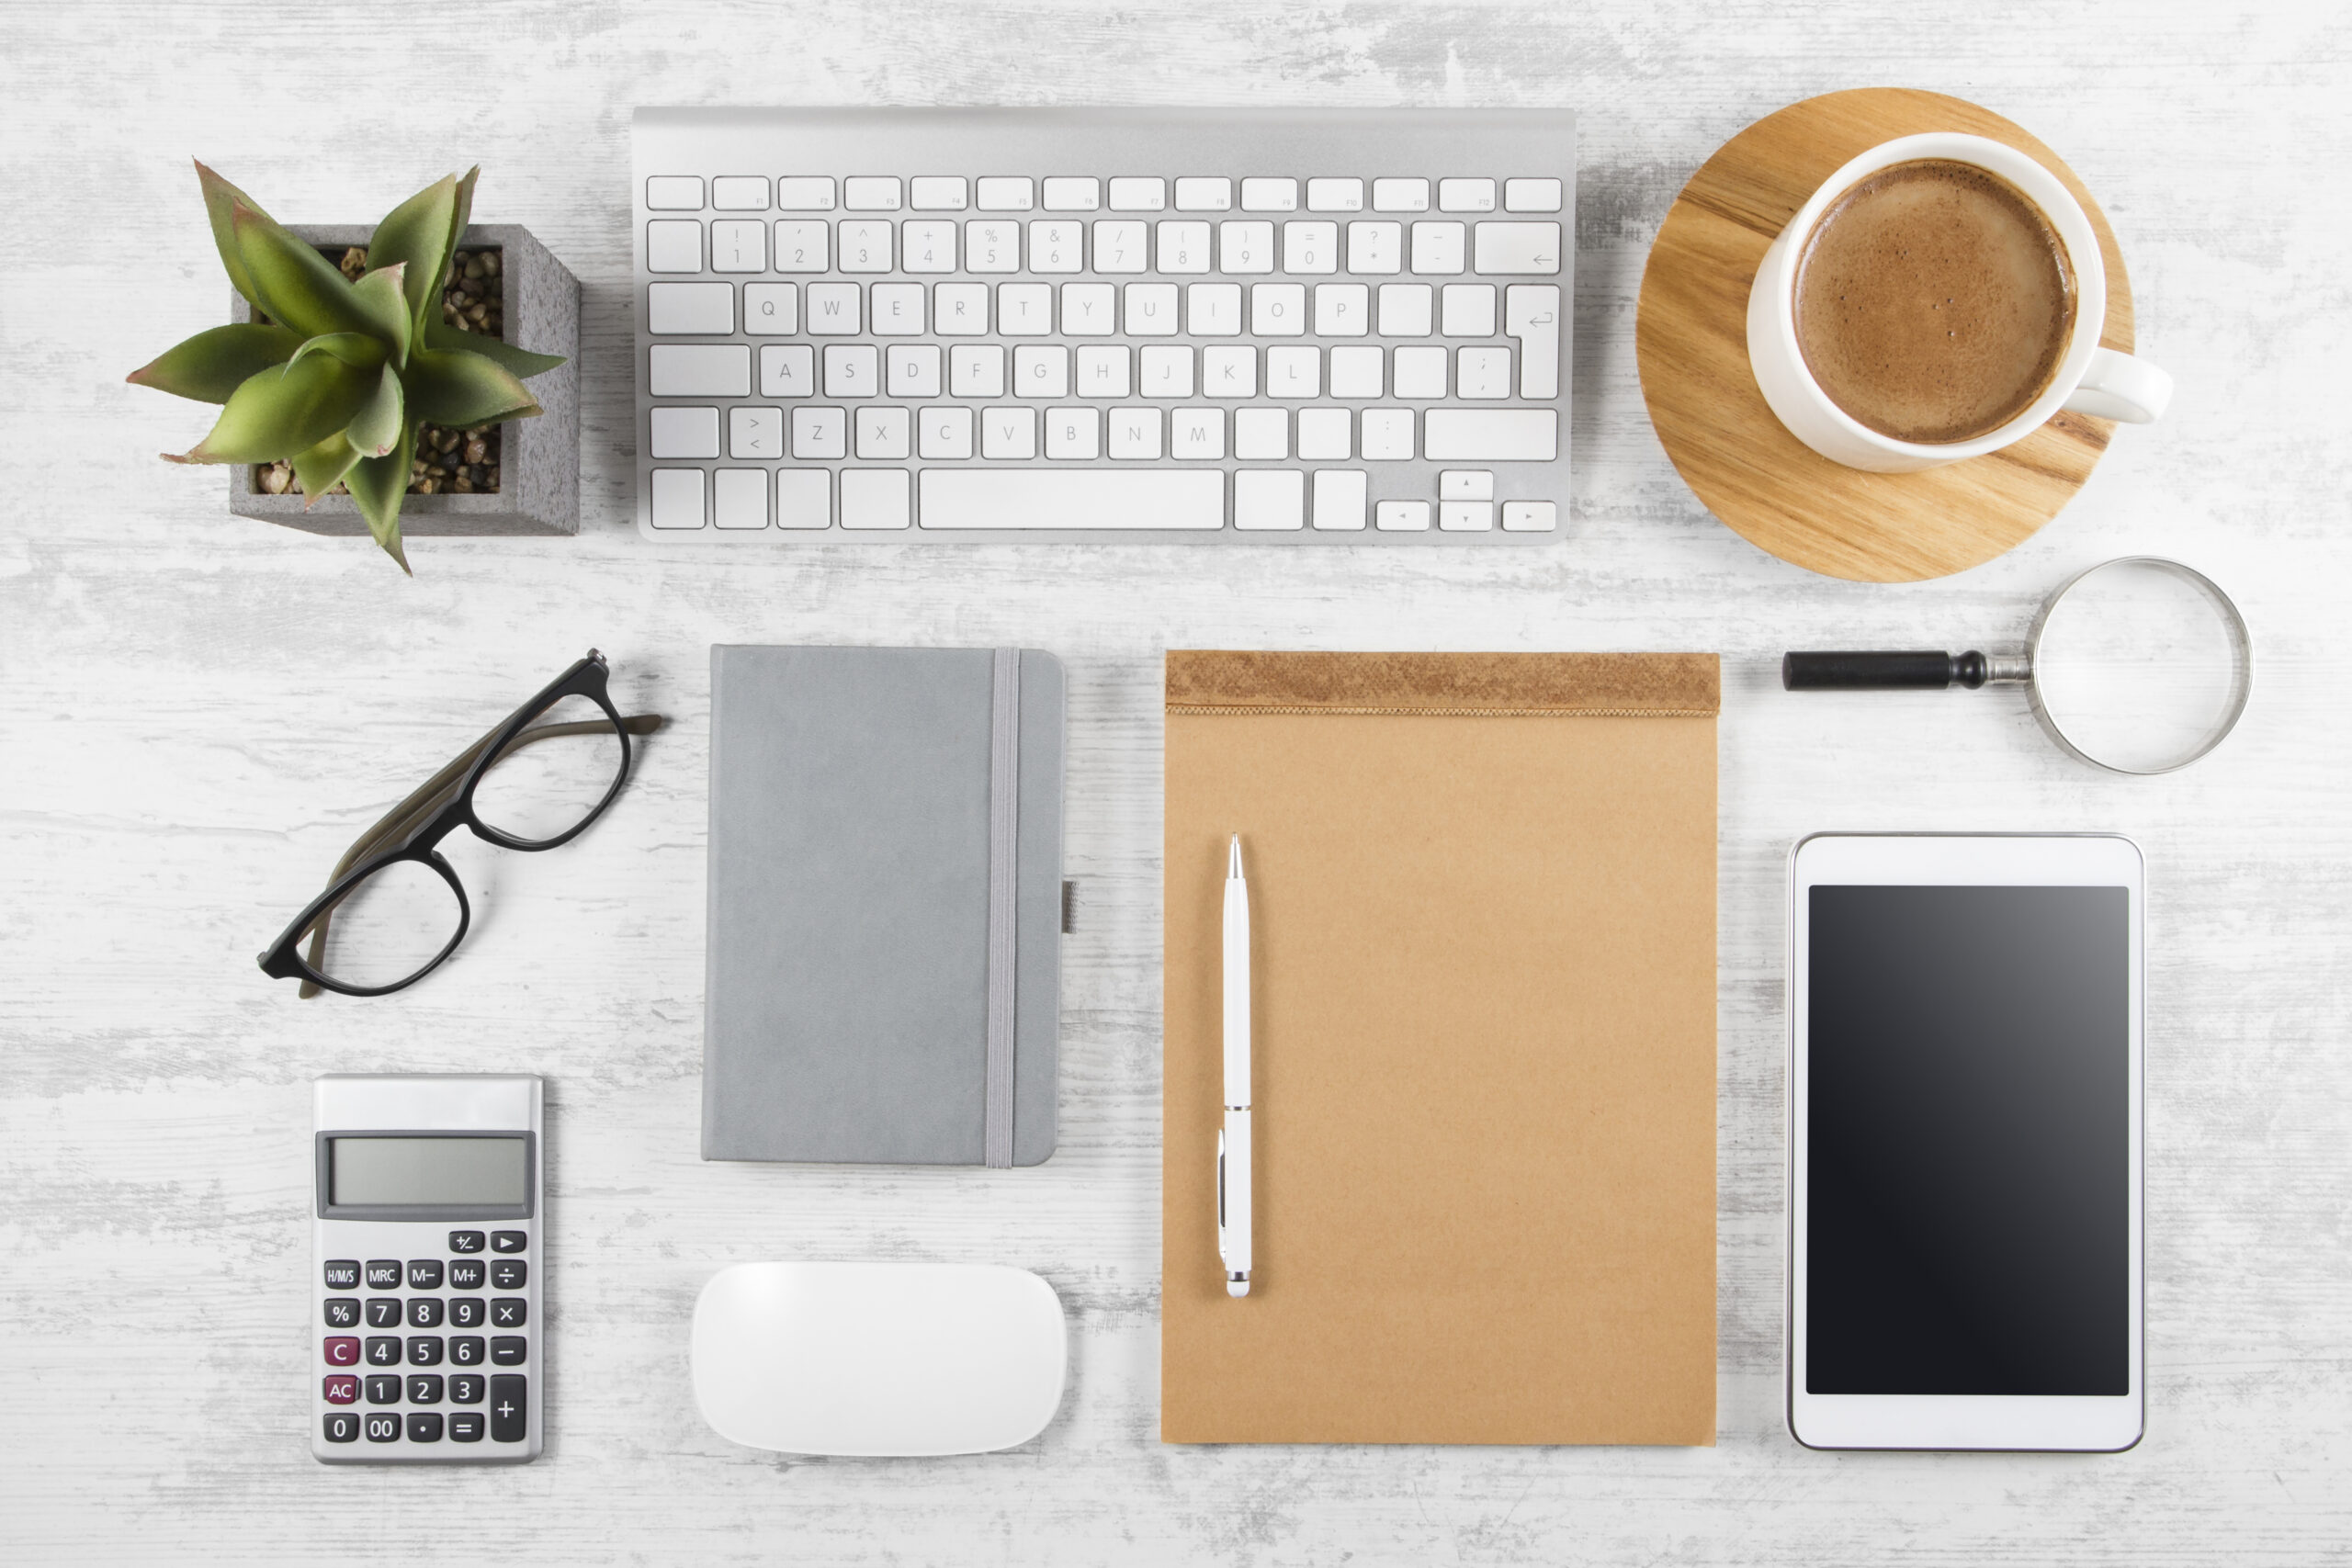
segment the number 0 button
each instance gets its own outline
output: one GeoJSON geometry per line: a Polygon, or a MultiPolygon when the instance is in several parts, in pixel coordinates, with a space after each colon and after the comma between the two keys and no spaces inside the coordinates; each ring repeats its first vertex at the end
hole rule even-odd
{"type": "Polygon", "coordinates": [[[323,1428],[325,1439],[332,1443],[348,1443],[356,1440],[359,1434],[360,1417],[356,1413],[343,1411],[328,1413],[324,1417],[323,1428]]]}

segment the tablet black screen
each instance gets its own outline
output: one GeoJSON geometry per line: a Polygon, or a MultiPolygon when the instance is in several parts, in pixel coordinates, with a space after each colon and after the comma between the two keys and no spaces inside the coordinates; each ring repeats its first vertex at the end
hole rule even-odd
{"type": "Polygon", "coordinates": [[[2123,887],[1815,886],[1810,892],[1806,1390],[1815,1394],[2120,1395],[2128,1393],[2130,1146],[2128,906],[2123,887]]]}

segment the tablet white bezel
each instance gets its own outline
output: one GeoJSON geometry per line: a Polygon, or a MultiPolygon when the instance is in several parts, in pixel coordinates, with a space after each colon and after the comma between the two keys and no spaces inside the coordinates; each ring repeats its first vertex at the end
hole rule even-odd
{"type": "Polygon", "coordinates": [[[1786,1099],[1789,1213],[1785,1355],[1788,1425],[1798,1443],[1822,1449],[1972,1450],[2121,1451],[2140,1441],[2144,1414],[2143,1157],[2143,860],[2136,843],[2118,835],[1834,834],[1818,834],[1799,841],[1791,853],[1788,971],[1789,1046],[1786,1099]],[[1806,1055],[1809,1023],[1809,890],[1816,885],[2123,886],[2128,902],[2129,1268],[2128,1393],[2119,1396],[1823,1395],[1805,1393],[1807,1190],[1806,1055]]]}

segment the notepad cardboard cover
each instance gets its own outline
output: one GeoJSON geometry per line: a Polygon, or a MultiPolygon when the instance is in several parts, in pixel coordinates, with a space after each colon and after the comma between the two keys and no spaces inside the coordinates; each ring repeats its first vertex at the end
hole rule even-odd
{"type": "Polygon", "coordinates": [[[1717,658],[1702,655],[1172,653],[1167,659],[1162,1436],[1168,1442],[1713,1443],[1715,1416],[1715,960],[1717,658]],[[1251,1293],[1228,1297],[1216,1254],[1215,1153],[1221,1113],[1220,920],[1228,838],[1238,831],[1248,858],[1253,928],[1255,1250],[1251,1293]]]}

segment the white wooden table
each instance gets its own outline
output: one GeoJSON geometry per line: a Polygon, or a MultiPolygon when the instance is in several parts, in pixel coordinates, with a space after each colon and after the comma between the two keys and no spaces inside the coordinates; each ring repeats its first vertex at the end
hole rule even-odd
{"type": "Polygon", "coordinates": [[[2338,7],[2167,0],[2001,12],[1962,4],[1123,5],[823,3],[775,7],[541,0],[510,6],[14,6],[0,28],[0,1560],[44,1562],[1093,1562],[2344,1561],[2352,1551],[2352,894],[2343,649],[2352,565],[2342,382],[2352,346],[2352,25],[2338,7]],[[1163,1448],[1157,1440],[1159,652],[1170,646],[1721,649],[1721,1409],[1717,1447],[1690,1450],[1163,1448]],[[648,547],[631,532],[627,117],[637,103],[1077,102],[1572,105],[1581,112],[1573,517],[1557,551],[810,548],[684,553],[648,547]],[[1806,829],[1890,826],[2122,829],[2150,857],[2149,1438],[2124,1457],[1824,1456],[1795,1448],[1780,1420],[1783,853],[1806,829]],[[2141,347],[2180,383],[2165,424],[2122,434],[2086,493],[2036,540],[1960,579],[1902,588],[1837,583],[1767,559],[1700,510],[1653,439],[1634,375],[1634,299],[1646,245],[1680,180],[1724,137],[1782,103],[1835,86],[1907,84],[1973,96],[2046,138],[2105,203],[2136,283],[2141,347]],[[1066,964],[1061,1153],[1043,1168],[1007,1172],[705,1166],[697,1151],[707,645],[723,639],[1045,646],[1070,669],[1069,869],[1085,888],[1066,964]],[[220,474],[156,463],[203,430],[205,412],[119,380],[223,306],[187,156],[198,153],[292,220],[368,220],[432,176],[482,160],[479,218],[528,224],[584,281],[583,532],[570,541],[417,542],[412,582],[361,541],[323,541],[227,516],[220,474]],[[537,1070],[551,1081],[550,1441],[528,1469],[390,1472],[319,1467],[307,1453],[316,1309],[306,1221],[310,1078],[359,1069],[537,1070]],[[1073,1315],[1071,1392],[1047,1433],[1020,1452],[943,1462],[793,1461],[735,1448],[704,1427],[689,1401],[684,1324],[699,1284],[728,1261],[797,1256],[998,1260],[1041,1271],[1073,1315]],[[479,923],[447,970],[393,999],[300,1003],[251,958],[381,807],[591,644],[612,655],[621,702],[673,716],[607,821],[570,850],[526,857],[453,840],[479,923]],[[1772,672],[1787,646],[1962,646],[2019,635],[2039,595],[2079,565],[2144,550],[2200,563],[2241,598],[2260,639],[2260,688],[2241,734],[2186,774],[2145,782],[2104,777],[2056,753],[2010,696],[1788,697],[1772,672]]]}

